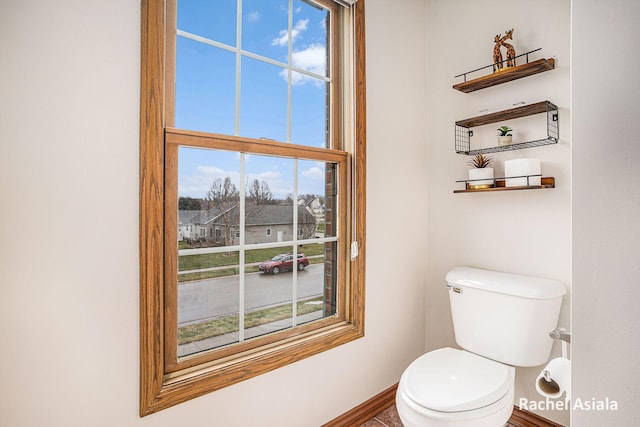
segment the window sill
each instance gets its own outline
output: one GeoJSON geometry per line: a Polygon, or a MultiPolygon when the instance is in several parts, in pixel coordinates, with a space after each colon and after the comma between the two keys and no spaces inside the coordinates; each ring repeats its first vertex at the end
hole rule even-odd
{"type": "Polygon", "coordinates": [[[364,336],[364,330],[362,325],[357,325],[346,322],[336,324],[276,343],[271,346],[266,346],[217,361],[165,375],[156,394],[141,410],[142,417],[150,414],[242,381],[303,359],[354,340],[364,336]]]}

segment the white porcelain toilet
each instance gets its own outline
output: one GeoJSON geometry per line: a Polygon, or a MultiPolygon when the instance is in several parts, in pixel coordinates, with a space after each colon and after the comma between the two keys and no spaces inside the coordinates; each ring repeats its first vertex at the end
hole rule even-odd
{"type": "Polygon", "coordinates": [[[507,422],[513,410],[514,401],[515,367],[526,367],[542,365],[548,361],[553,341],[548,333],[556,328],[562,300],[566,290],[559,281],[497,272],[467,267],[454,267],[446,276],[456,342],[463,349],[443,348],[426,353],[411,363],[402,375],[396,395],[397,410],[405,427],[501,427],[507,422]]]}

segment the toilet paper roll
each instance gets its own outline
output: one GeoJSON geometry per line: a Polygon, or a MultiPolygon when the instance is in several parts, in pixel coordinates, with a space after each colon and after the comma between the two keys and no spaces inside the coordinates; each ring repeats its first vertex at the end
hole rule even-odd
{"type": "Polygon", "coordinates": [[[541,396],[548,398],[559,398],[564,393],[566,393],[566,399],[571,399],[571,361],[565,358],[560,357],[552,360],[547,364],[536,379],[536,389],[541,396]]]}

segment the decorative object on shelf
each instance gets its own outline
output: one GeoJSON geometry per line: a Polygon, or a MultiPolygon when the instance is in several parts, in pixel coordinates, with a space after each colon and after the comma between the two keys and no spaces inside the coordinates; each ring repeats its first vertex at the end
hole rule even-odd
{"type": "Polygon", "coordinates": [[[506,181],[505,183],[506,187],[533,186],[541,186],[541,170],[540,159],[536,158],[521,158],[521,159],[504,160],[504,166],[506,181]]]}
{"type": "Polygon", "coordinates": [[[513,138],[511,133],[509,133],[513,130],[507,126],[501,126],[501,127],[497,129],[499,133],[498,136],[498,145],[501,146],[510,145],[512,142],[512,138],[513,138]]]}
{"type": "Polygon", "coordinates": [[[505,37],[499,34],[494,37],[493,62],[493,71],[494,73],[502,70],[505,62],[503,59],[501,49],[503,46],[507,49],[506,56],[506,68],[515,67],[515,60],[516,56],[514,46],[506,42],[506,40],[512,40],[514,29],[512,29],[505,31],[505,37]]]}
{"type": "Polygon", "coordinates": [[[503,39],[502,45],[507,48],[506,57],[506,66],[507,68],[516,66],[516,62],[515,60],[516,56],[515,49],[512,45],[506,42],[506,40],[513,40],[512,36],[513,36],[514,29],[512,28],[511,30],[507,30],[503,39]]]}
{"type": "Polygon", "coordinates": [[[487,166],[492,163],[492,158],[481,153],[477,153],[468,163],[475,168],[469,170],[469,187],[473,189],[477,189],[490,188],[494,186],[494,172],[493,168],[487,166]]]}
{"type": "Polygon", "coordinates": [[[500,36],[501,35],[497,35],[493,38],[495,43],[493,51],[493,71],[494,73],[501,70],[503,67],[503,59],[501,50],[502,44],[502,40],[500,36]]]}

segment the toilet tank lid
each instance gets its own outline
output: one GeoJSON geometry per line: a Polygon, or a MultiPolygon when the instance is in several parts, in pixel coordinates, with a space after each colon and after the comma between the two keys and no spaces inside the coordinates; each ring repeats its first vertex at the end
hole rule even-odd
{"type": "Polygon", "coordinates": [[[566,289],[561,282],[551,279],[505,273],[462,266],[458,266],[449,271],[446,276],[447,283],[460,287],[465,287],[472,288],[521,297],[536,299],[550,299],[561,297],[566,293],[566,289]]]}

